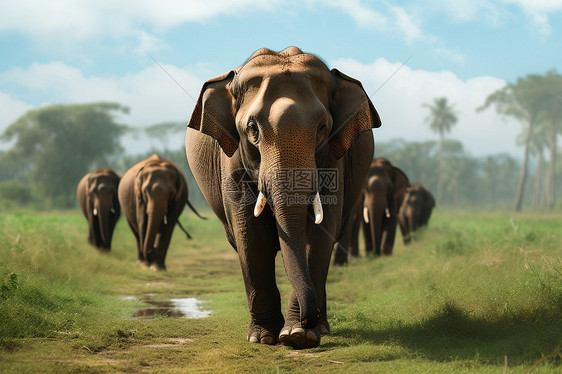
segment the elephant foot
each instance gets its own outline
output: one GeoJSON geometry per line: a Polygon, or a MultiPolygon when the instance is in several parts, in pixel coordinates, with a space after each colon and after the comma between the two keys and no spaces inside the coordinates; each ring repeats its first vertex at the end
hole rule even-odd
{"type": "Polygon", "coordinates": [[[281,316],[280,323],[275,323],[276,327],[270,328],[261,325],[254,322],[252,322],[248,330],[247,335],[247,340],[252,343],[259,343],[263,344],[274,345],[278,343],[277,337],[281,328],[283,324],[283,317],[281,316]]]}
{"type": "Polygon", "coordinates": [[[319,324],[319,331],[321,336],[329,335],[330,333],[330,327],[327,321],[320,321],[319,324]]]}
{"type": "Polygon", "coordinates": [[[290,346],[296,349],[300,349],[317,347],[320,343],[321,329],[320,324],[312,329],[307,329],[303,328],[300,322],[292,324],[288,324],[284,326],[279,335],[279,341],[285,345],[290,346]]]}
{"type": "Polygon", "coordinates": [[[150,264],[149,269],[155,271],[166,271],[166,269],[165,265],[161,264],[154,263],[150,264]]]}

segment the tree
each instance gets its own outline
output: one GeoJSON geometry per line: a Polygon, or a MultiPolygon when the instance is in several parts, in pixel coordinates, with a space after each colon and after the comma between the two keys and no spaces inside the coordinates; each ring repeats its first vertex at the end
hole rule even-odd
{"type": "Polygon", "coordinates": [[[437,200],[438,202],[442,201],[443,193],[443,187],[445,176],[445,167],[444,148],[445,134],[451,131],[452,127],[457,123],[458,119],[453,105],[449,105],[448,100],[445,96],[440,98],[435,98],[432,105],[428,104],[424,104],[425,107],[429,108],[430,114],[426,117],[425,122],[429,124],[431,130],[439,134],[440,138],[439,161],[439,176],[437,192],[437,200]]]}
{"type": "Polygon", "coordinates": [[[562,129],[562,76],[554,71],[550,71],[543,77],[543,88],[542,99],[544,114],[544,122],[546,135],[549,145],[549,166],[546,177],[545,186],[545,205],[549,208],[553,208],[555,204],[555,177],[557,150],[558,135],[562,129]]]}
{"type": "Polygon", "coordinates": [[[526,77],[518,79],[516,84],[510,83],[489,95],[482,106],[478,107],[476,111],[482,111],[492,106],[494,106],[498,114],[504,117],[510,117],[514,118],[523,124],[525,133],[524,146],[524,153],[514,206],[515,211],[520,211],[523,199],[525,184],[527,176],[529,155],[531,146],[532,138],[541,119],[543,103],[542,102],[542,90],[543,82],[540,75],[527,75],[526,77]]]}
{"type": "Polygon", "coordinates": [[[82,176],[93,167],[102,165],[107,162],[108,157],[122,151],[120,144],[120,138],[126,127],[115,122],[114,116],[116,112],[128,113],[128,109],[116,103],[92,103],[94,104],[55,105],[29,111],[8,127],[0,138],[6,141],[15,140],[14,146],[2,156],[4,161],[9,160],[10,164],[17,165],[13,179],[30,182],[38,189],[39,194],[48,199],[51,204],[62,207],[71,206],[75,200],[74,196],[76,185],[82,176]]]}
{"type": "Polygon", "coordinates": [[[186,127],[186,123],[180,122],[165,122],[146,127],[144,130],[147,136],[152,139],[157,139],[160,143],[162,147],[160,148],[163,150],[167,149],[168,138],[172,135],[182,132],[185,134],[186,127]]]}

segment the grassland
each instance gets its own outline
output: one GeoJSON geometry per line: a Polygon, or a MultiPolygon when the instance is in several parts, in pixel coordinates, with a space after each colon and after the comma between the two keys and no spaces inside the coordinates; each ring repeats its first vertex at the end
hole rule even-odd
{"type": "MultiPolygon", "coordinates": [[[[245,335],[249,317],[236,253],[229,246],[216,219],[201,221],[186,212],[181,221],[195,239],[189,240],[177,229],[167,257],[168,272],[152,272],[136,265],[136,251],[133,237],[123,219],[118,224],[111,253],[101,254],[86,243],[86,221],[78,211],[52,212],[0,212],[0,372],[230,372],[276,373],[280,372],[407,373],[473,372],[494,373],[560,372],[562,352],[562,214],[519,214],[437,210],[429,227],[412,245],[404,246],[398,241],[393,257],[375,259],[362,257],[343,267],[331,267],[328,282],[328,312],[333,334],[322,338],[321,347],[298,351],[282,346],[263,346],[246,342],[245,335]],[[150,297],[157,300],[197,296],[213,314],[206,319],[190,319],[159,316],[148,319],[132,318],[138,309],[147,306],[140,301],[123,296],[150,297]]],[[[278,281],[285,305],[290,289],[278,255],[278,281]]]]}

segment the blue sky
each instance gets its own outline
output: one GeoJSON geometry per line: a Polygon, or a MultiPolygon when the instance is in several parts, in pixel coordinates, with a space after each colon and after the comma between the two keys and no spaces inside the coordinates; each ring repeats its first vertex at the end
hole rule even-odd
{"type": "MultiPolygon", "coordinates": [[[[239,66],[254,51],[262,47],[279,50],[292,45],[319,56],[328,64],[362,81],[383,121],[383,127],[375,131],[375,140],[387,142],[399,137],[411,141],[436,139],[424,122],[427,112],[423,105],[440,96],[447,96],[458,111],[459,122],[448,136],[463,142],[467,151],[475,156],[505,152],[518,156],[521,151],[514,141],[521,127],[512,121],[504,121],[492,111],[477,114],[474,109],[492,92],[529,73],[544,73],[552,68],[562,72],[562,0],[430,0],[426,1],[306,0],[214,0],[198,1],[161,0],[156,2],[127,0],[55,0],[47,2],[32,0],[3,0],[0,4],[0,47],[3,52],[0,61],[0,132],[29,109],[56,103],[115,101],[131,107],[131,114],[120,119],[125,123],[140,127],[166,121],[187,121],[203,81],[239,66]]],[[[148,145],[147,140],[132,137],[123,141],[129,152],[142,152],[148,145]]],[[[169,142],[172,149],[181,146],[183,137],[179,134],[169,142]]]]}

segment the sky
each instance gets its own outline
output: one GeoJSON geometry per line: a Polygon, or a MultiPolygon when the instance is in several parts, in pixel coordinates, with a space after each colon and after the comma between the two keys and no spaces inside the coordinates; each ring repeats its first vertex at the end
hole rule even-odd
{"type": "MultiPolygon", "coordinates": [[[[49,0],[0,0],[0,133],[27,111],[49,105],[105,101],[117,102],[130,108],[130,114],[119,117],[120,122],[139,128],[164,122],[188,122],[203,82],[239,66],[256,50],[263,47],[279,51],[289,46],[296,46],[323,59],[328,66],[360,80],[382,119],[382,127],[374,131],[376,142],[389,142],[399,138],[409,141],[437,140],[426,122],[429,104],[437,97],[447,97],[457,111],[458,123],[446,137],[461,141],[469,155],[479,157],[506,152],[518,158],[523,153],[516,141],[522,124],[499,117],[493,109],[477,112],[489,94],[528,74],[543,74],[552,69],[562,72],[562,0],[429,0],[421,1],[315,0],[49,0]]],[[[133,154],[144,153],[152,146],[162,146],[149,139],[129,134],[123,140],[126,151],[133,154]]],[[[183,145],[183,134],[179,133],[168,139],[168,148],[177,149],[183,145]]]]}

